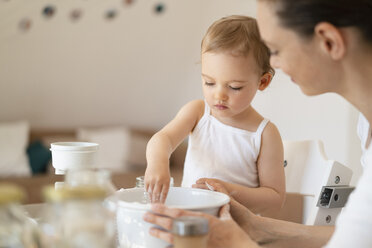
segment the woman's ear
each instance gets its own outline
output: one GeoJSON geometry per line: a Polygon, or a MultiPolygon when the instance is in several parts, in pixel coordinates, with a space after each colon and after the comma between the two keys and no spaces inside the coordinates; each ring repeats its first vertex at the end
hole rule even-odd
{"type": "Polygon", "coordinates": [[[346,45],[344,37],[340,29],[329,23],[325,22],[321,22],[315,26],[314,32],[320,43],[321,48],[323,52],[331,57],[332,59],[337,60],[341,59],[345,54],[346,52],[346,45]]]}
{"type": "Polygon", "coordinates": [[[265,72],[265,74],[261,76],[259,85],[258,89],[262,91],[267,88],[270,83],[272,79],[272,74],[267,72],[266,74],[265,72]]]}

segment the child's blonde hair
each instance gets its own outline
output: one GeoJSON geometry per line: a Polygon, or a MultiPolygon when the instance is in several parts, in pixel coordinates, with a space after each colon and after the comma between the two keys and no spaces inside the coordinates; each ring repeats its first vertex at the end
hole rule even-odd
{"type": "Polygon", "coordinates": [[[212,52],[220,52],[231,51],[232,55],[243,56],[247,56],[251,50],[255,59],[261,71],[262,75],[266,73],[271,73],[273,76],[275,72],[270,63],[270,52],[266,45],[262,41],[259,32],[256,20],[247,16],[234,15],[222,18],[214,22],[208,29],[201,43],[201,53],[212,52]]]}

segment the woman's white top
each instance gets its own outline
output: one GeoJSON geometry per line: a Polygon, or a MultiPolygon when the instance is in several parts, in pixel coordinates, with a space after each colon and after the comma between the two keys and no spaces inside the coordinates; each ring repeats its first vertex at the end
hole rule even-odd
{"type": "Polygon", "coordinates": [[[261,135],[269,120],[265,119],[262,121],[256,131],[252,132],[227,125],[221,122],[211,115],[210,107],[205,102],[205,111],[202,117],[197,124],[193,131],[189,136],[187,152],[185,160],[182,187],[191,187],[200,178],[215,178],[249,187],[259,187],[258,172],[256,162],[260,151],[261,143],[261,135]]]}
{"type": "Polygon", "coordinates": [[[363,154],[361,158],[361,162],[363,167],[363,173],[356,186],[356,188],[350,196],[344,209],[337,219],[335,231],[331,239],[326,247],[329,248],[348,248],[352,247],[359,248],[372,248],[372,145],[366,143],[370,134],[370,125],[364,116],[360,115],[358,126],[358,134],[361,140],[363,154]]]}

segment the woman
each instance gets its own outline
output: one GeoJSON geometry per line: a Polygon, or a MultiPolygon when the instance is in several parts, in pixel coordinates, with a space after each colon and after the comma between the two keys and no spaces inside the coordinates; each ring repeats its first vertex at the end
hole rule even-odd
{"type": "MultiPolygon", "coordinates": [[[[343,212],[339,216],[335,227],[308,226],[256,216],[233,200],[231,202],[231,217],[226,206],[222,208],[220,219],[200,213],[192,213],[180,210],[172,210],[160,205],[154,205],[152,210],[156,213],[176,217],[182,215],[199,215],[209,219],[211,225],[209,247],[320,247],[324,245],[328,248],[335,247],[372,247],[372,212],[372,157],[371,132],[370,125],[372,118],[372,0],[258,0],[258,7],[257,18],[262,38],[270,49],[272,53],[271,62],[274,67],[280,68],[291,77],[306,95],[317,95],[329,92],[337,93],[346,99],[362,113],[358,126],[358,133],[361,139],[363,154],[361,161],[364,167],[363,173],[343,212]]],[[[157,216],[149,213],[144,217],[151,222],[169,229],[172,222],[170,218],[157,216]]],[[[152,230],[153,235],[171,242],[172,236],[168,233],[157,230],[152,230]]],[[[218,190],[223,192],[223,188],[210,182],[218,190]]]]}

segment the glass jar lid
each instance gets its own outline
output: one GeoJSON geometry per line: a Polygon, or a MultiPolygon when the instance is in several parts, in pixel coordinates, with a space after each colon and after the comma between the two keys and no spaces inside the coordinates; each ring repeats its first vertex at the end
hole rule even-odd
{"type": "Polygon", "coordinates": [[[4,204],[15,203],[20,203],[25,197],[25,193],[23,189],[16,185],[8,183],[1,183],[0,186],[0,205],[4,204]]]}
{"type": "Polygon", "coordinates": [[[67,185],[63,185],[63,186],[56,189],[54,186],[48,186],[43,189],[43,195],[46,201],[51,202],[61,202],[73,200],[100,200],[104,199],[107,195],[107,191],[102,187],[94,185],[71,186],[67,185]]]}

